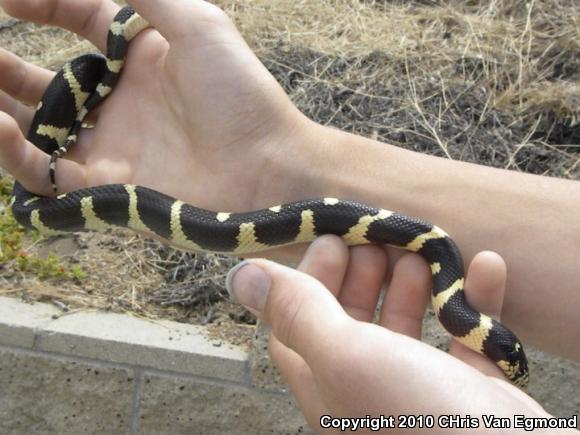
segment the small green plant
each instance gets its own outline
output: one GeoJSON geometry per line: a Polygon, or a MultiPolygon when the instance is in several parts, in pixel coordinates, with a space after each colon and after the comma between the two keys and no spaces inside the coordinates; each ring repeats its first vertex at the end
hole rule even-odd
{"type": "MultiPolygon", "coordinates": [[[[28,253],[22,245],[24,240],[24,236],[27,231],[17,223],[12,214],[8,205],[11,198],[12,182],[8,177],[0,177],[0,264],[4,264],[15,259],[15,263],[20,271],[32,273],[42,280],[51,279],[63,279],[72,280],[78,282],[85,278],[86,275],[79,266],[74,266],[70,267],[62,263],[61,259],[56,255],[52,253],[46,258],[41,258],[35,255],[28,253]]],[[[34,239],[40,238],[39,232],[31,231],[27,233],[34,239]]]]}
{"type": "Polygon", "coordinates": [[[11,198],[11,188],[12,182],[6,177],[1,177],[0,180],[0,264],[14,259],[18,253],[22,248],[22,240],[25,230],[15,220],[9,208],[9,202],[11,198]]]}
{"type": "Polygon", "coordinates": [[[85,278],[85,274],[79,266],[69,267],[63,264],[61,260],[57,255],[50,253],[46,258],[42,258],[32,255],[28,255],[22,251],[17,255],[16,260],[19,270],[34,273],[40,280],[53,279],[66,279],[75,281],[79,281],[85,278]]]}
{"type": "Polygon", "coordinates": [[[0,176],[0,201],[2,201],[8,203],[11,197],[13,181],[8,177],[4,176],[0,176]]]}

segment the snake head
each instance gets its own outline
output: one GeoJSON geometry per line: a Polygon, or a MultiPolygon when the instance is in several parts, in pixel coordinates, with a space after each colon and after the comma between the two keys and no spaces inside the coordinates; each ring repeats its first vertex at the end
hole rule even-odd
{"type": "Polygon", "coordinates": [[[524,387],[527,385],[529,378],[529,370],[527,358],[521,344],[517,342],[513,350],[508,356],[513,363],[514,369],[514,375],[510,380],[516,385],[520,387],[524,387]]]}
{"type": "Polygon", "coordinates": [[[509,330],[495,320],[492,320],[491,327],[488,329],[486,339],[483,344],[483,353],[500,367],[510,382],[519,387],[524,387],[528,381],[528,362],[523,347],[515,335],[509,330]]]}
{"type": "Polygon", "coordinates": [[[497,363],[504,371],[510,381],[515,385],[522,388],[527,385],[529,378],[529,372],[527,358],[522,346],[518,341],[515,345],[511,344],[505,353],[505,360],[498,361],[497,363]]]}

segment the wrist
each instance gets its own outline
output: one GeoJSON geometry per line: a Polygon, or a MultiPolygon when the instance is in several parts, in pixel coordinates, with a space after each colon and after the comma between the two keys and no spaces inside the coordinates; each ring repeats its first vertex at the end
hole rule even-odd
{"type": "Polygon", "coordinates": [[[401,177],[401,173],[407,173],[416,170],[417,161],[426,157],[419,154],[330,127],[321,125],[310,121],[304,141],[300,145],[300,159],[291,159],[289,171],[299,188],[294,192],[296,196],[293,200],[320,197],[333,197],[365,203],[373,206],[389,208],[395,210],[408,207],[404,202],[409,189],[421,190],[421,180],[401,177]]]}
{"type": "Polygon", "coordinates": [[[331,169],[332,161],[336,161],[336,150],[329,150],[328,143],[331,129],[321,125],[309,119],[301,113],[286,122],[285,128],[277,128],[277,135],[273,138],[268,139],[268,143],[263,146],[261,158],[263,171],[254,196],[253,209],[258,209],[300,200],[325,196],[330,196],[330,191],[336,191],[331,169]]]}
{"type": "Polygon", "coordinates": [[[255,197],[255,208],[269,207],[273,204],[284,203],[311,198],[332,197],[347,199],[396,210],[409,206],[403,203],[409,190],[425,191],[421,187],[421,179],[414,178],[413,185],[409,185],[409,179],[403,180],[399,173],[416,170],[417,161],[428,157],[390,145],[352,134],[330,127],[321,125],[300,114],[299,119],[294,119],[286,135],[270,142],[265,153],[264,174],[255,197]]]}

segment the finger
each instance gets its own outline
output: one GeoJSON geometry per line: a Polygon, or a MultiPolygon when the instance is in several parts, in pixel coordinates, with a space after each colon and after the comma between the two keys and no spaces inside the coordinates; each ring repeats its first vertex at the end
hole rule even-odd
{"type": "Polygon", "coordinates": [[[285,346],[274,337],[276,336],[270,335],[269,346],[269,350],[272,360],[278,369],[282,378],[289,387],[300,409],[302,410],[307,421],[311,423],[321,416],[328,413],[328,409],[325,405],[315,378],[310,368],[302,358],[295,352],[285,346]]]}
{"type": "Polygon", "coordinates": [[[13,98],[4,92],[0,90],[0,111],[1,111],[7,114],[15,120],[19,126],[22,132],[28,132],[34,112],[32,108],[24,105],[13,98]]]}
{"type": "MultiPolygon", "coordinates": [[[[7,114],[16,121],[22,133],[28,132],[34,115],[34,109],[24,105],[17,101],[13,98],[0,90],[0,112],[7,114]]],[[[91,150],[89,145],[92,141],[93,129],[89,128],[83,128],[78,136],[78,140],[69,150],[63,158],[84,164],[91,150]]],[[[97,114],[93,110],[88,118],[93,119],[97,114]]]]}
{"type": "Polygon", "coordinates": [[[344,243],[339,237],[332,235],[325,235],[312,242],[297,269],[313,277],[319,281],[335,296],[340,292],[346,270],[349,260],[349,254],[348,249],[344,243]]]}
{"type": "Polygon", "coordinates": [[[55,73],[27,62],[9,51],[0,48],[0,89],[19,101],[29,105],[36,106],[40,100],[45,90],[55,74],[55,73]]]}
{"type": "MultiPolygon", "coordinates": [[[[5,169],[26,187],[30,191],[43,196],[54,196],[48,174],[49,156],[40,150],[24,138],[16,121],[4,112],[0,112],[0,166],[5,169]]],[[[85,172],[83,167],[77,163],[69,160],[61,159],[57,164],[57,184],[63,192],[74,190],[85,186],[85,172]]]]}
{"type": "Polygon", "coordinates": [[[233,297],[257,314],[262,320],[271,325],[273,334],[280,342],[300,355],[313,370],[331,362],[328,358],[335,358],[343,347],[341,343],[346,329],[354,321],[347,315],[333,295],[317,280],[306,274],[266,260],[257,259],[243,262],[230,272],[226,281],[226,286],[233,297]]]}
{"type": "MultiPolygon", "coordinates": [[[[326,409],[323,401],[319,394],[318,388],[310,367],[306,363],[298,354],[284,345],[272,334],[269,343],[269,348],[272,359],[286,383],[290,388],[300,408],[305,411],[305,416],[307,420],[324,414],[326,409]]],[[[339,293],[347,267],[349,254],[347,247],[339,237],[331,235],[326,235],[315,240],[308,248],[298,268],[301,271],[319,280],[335,296],[339,293]]]]}
{"type": "Polygon", "coordinates": [[[470,305],[474,307],[479,311],[499,320],[502,308],[505,290],[507,275],[507,269],[504,260],[497,253],[489,251],[483,251],[476,255],[470,264],[466,278],[466,297],[470,305]]]}
{"type": "MultiPolygon", "coordinates": [[[[505,286],[507,274],[505,262],[498,254],[491,252],[482,252],[474,257],[468,269],[465,287],[467,301],[473,308],[498,320],[500,316],[505,290],[505,286]]],[[[486,357],[473,351],[460,343],[456,340],[452,340],[450,344],[450,353],[459,359],[488,375],[505,379],[505,375],[496,364],[486,357]]]]}
{"type": "Polygon", "coordinates": [[[383,302],[379,324],[391,330],[417,339],[421,339],[422,322],[426,308],[429,302],[431,287],[431,272],[426,262],[416,254],[406,254],[398,260],[394,267],[392,279],[383,302]]]}
{"type": "Polygon", "coordinates": [[[38,23],[58,26],[71,31],[90,41],[102,52],[106,52],[108,30],[115,15],[120,7],[110,0],[86,0],[82,1],[74,0],[0,0],[0,6],[11,16],[38,23]]]}
{"type": "MultiPolygon", "coordinates": [[[[1,48],[0,49],[0,109],[15,118],[21,127],[22,132],[27,132],[35,110],[25,105],[37,106],[50,82],[54,78],[55,73],[44,68],[39,67],[23,60],[19,57],[1,48]]],[[[87,122],[97,122],[99,107],[90,112],[86,119],[87,122]]]]}
{"type": "Polygon", "coordinates": [[[338,298],[339,302],[350,316],[358,320],[368,322],[373,320],[379,297],[381,288],[383,284],[388,262],[386,250],[379,246],[371,245],[365,246],[357,246],[350,248],[350,259],[342,288],[338,298]]]}
{"type": "Polygon", "coordinates": [[[195,29],[196,24],[201,22],[218,26],[226,25],[231,22],[225,13],[218,7],[206,1],[168,0],[131,0],[127,2],[144,18],[170,42],[179,39],[192,33],[195,29]]]}

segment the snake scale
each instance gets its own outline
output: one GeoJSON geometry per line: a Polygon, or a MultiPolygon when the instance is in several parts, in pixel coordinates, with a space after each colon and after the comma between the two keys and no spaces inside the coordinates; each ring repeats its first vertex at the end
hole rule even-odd
{"type": "MultiPolygon", "coordinates": [[[[462,343],[494,361],[512,383],[523,387],[528,381],[527,360],[521,344],[514,334],[497,321],[471,308],[465,297],[463,260],[454,242],[443,230],[427,222],[382,209],[350,201],[328,198],[305,200],[245,213],[214,212],[198,208],[148,188],[134,185],[114,184],[85,188],[53,197],[41,197],[27,191],[21,183],[15,181],[12,211],[19,224],[48,235],[56,235],[64,232],[105,229],[114,226],[128,227],[141,233],[162,238],[169,244],[189,251],[218,252],[240,255],[284,245],[310,241],[323,234],[338,234],[348,245],[373,244],[387,244],[418,253],[429,263],[433,277],[432,304],[439,321],[450,334],[462,343]]],[[[108,33],[106,57],[95,54],[83,55],[65,64],[50,84],[36,110],[27,139],[51,157],[49,169],[50,180],[56,191],[55,171],[58,160],[72,146],[87,114],[111,92],[120,75],[131,39],[150,25],[130,7],[123,7],[115,17],[108,33]]]]}

